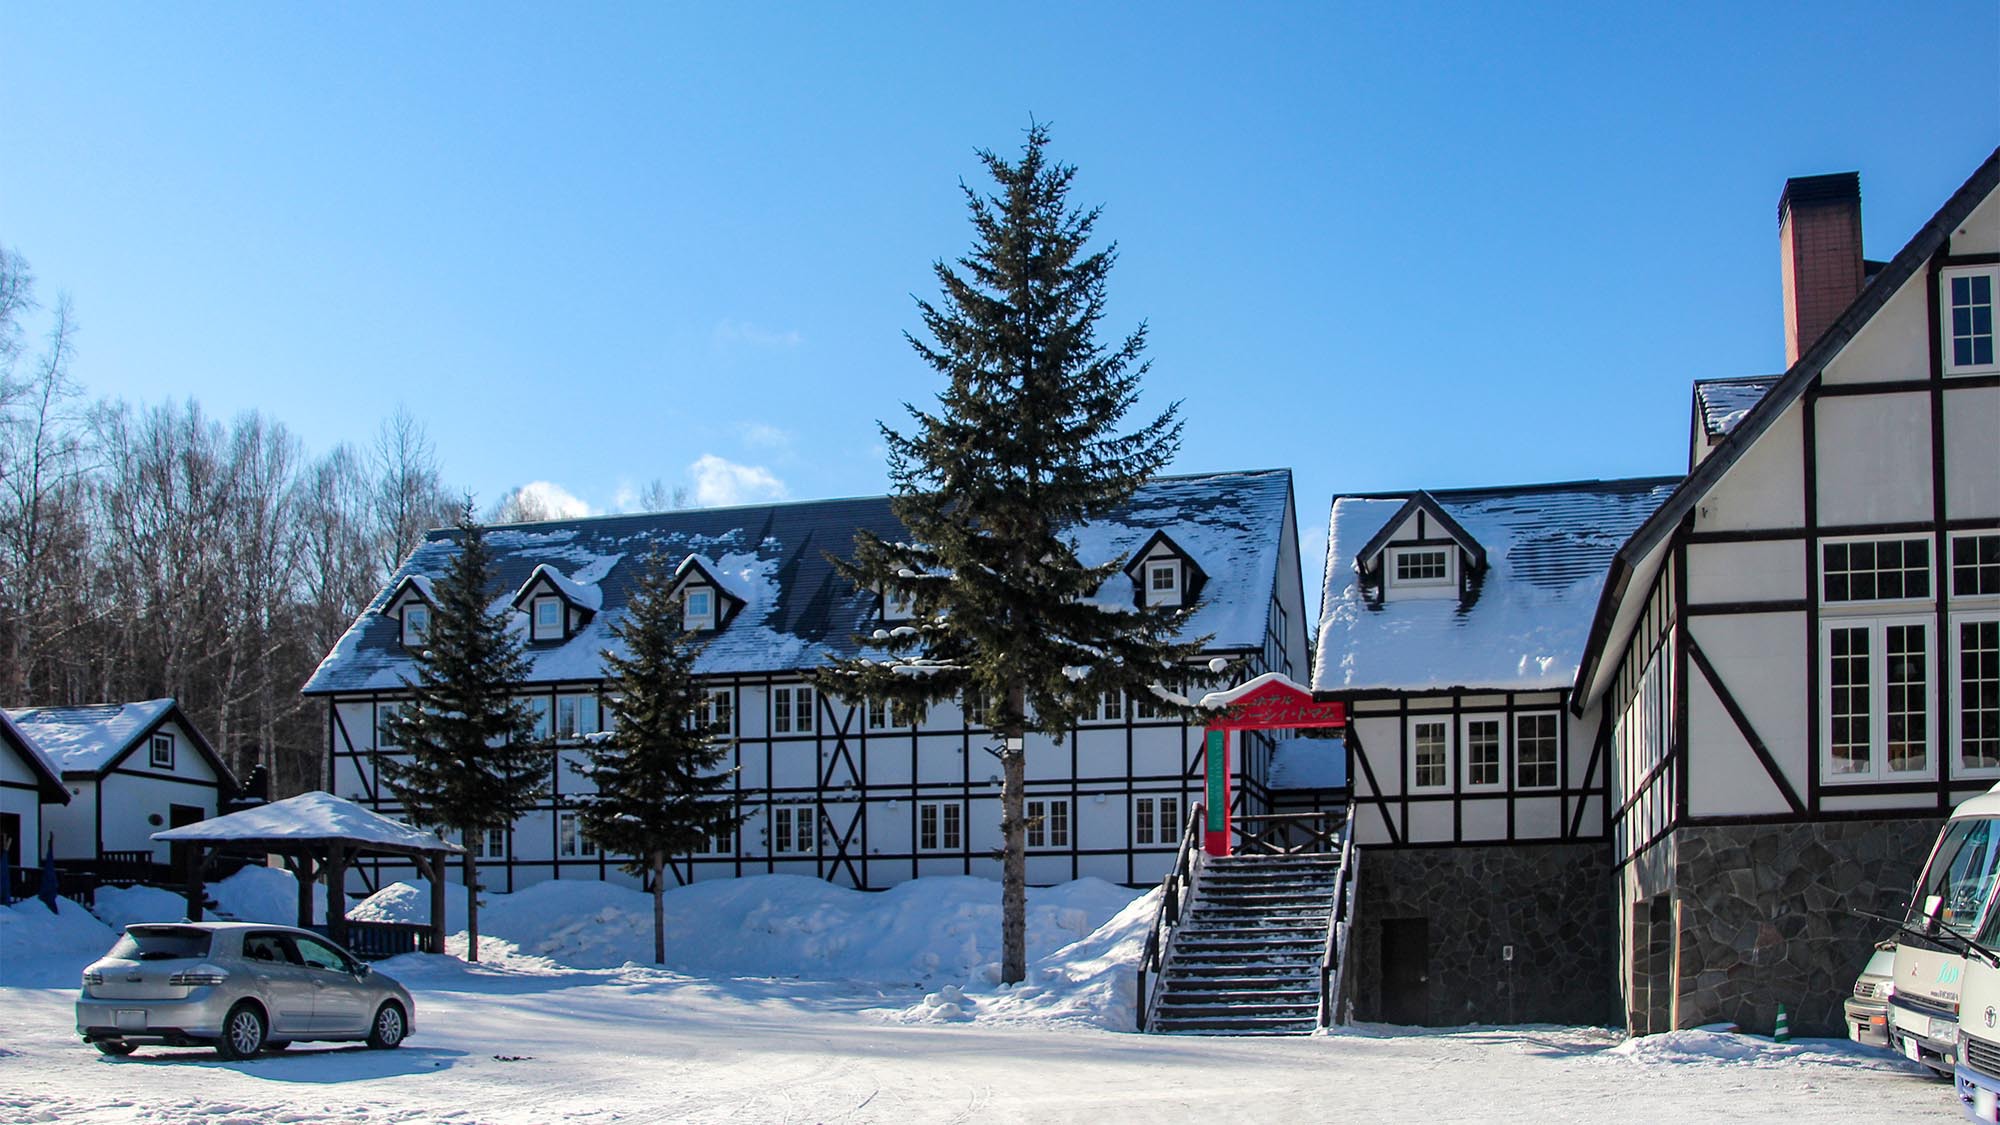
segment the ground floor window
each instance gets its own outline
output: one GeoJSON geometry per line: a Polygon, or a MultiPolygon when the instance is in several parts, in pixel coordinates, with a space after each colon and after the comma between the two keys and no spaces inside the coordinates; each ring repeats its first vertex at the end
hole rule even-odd
{"type": "Polygon", "coordinates": [[[1465,771],[1465,785],[1467,789],[1500,787],[1503,780],[1503,721],[1499,718],[1468,718],[1464,723],[1465,771]]]}
{"type": "Polygon", "coordinates": [[[1960,616],[1954,621],[1955,643],[1957,720],[1955,732],[1959,767],[1964,770],[2000,770],[2000,614],[1988,616],[1960,616]]]}
{"type": "Polygon", "coordinates": [[[1135,799],[1135,844],[1169,844],[1178,842],[1181,830],[1180,821],[1180,799],[1176,796],[1140,797],[1135,799]]]}
{"type": "Polygon", "coordinates": [[[1412,770],[1411,789],[1440,789],[1450,785],[1448,738],[1450,723],[1443,719],[1424,719],[1411,721],[1412,770]]]}
{"type": "Polygon", "coordinates": [[[1038,798],[1029,800],[1025,804],[1027,848],[1056,848],[1070,846],[1070,801],[1066,798],[1038,798]]]}
{"type": "Polygon", "coordinates": [[[963,847],[963,806],[956,802],[919,802],[918,807],[918,823],[917,844],[919,851],[957,851],[963,847]]]}
{"type": "Polygon", "coordinates": [[[476,858],[485,859],[504,859],[507,855],[508,831],[504,828],[490,828],[474,833],[476,858]]]}
{"type": "Polygon", "coordinates": [[[558,857],[563,858],[595,858],[598,854],[597,844],[584,830],[580,813],[575,811],[564,811],[558,813],[558,857]]]}
{"type": "Polygon", "coordinates": [[[771,825],[769,837],[771,855],[809,855],[817,852],[816,812],[812,805],[781,805],[771,808],[771,825]]]}
{"type": "Polygon", "coordinates": [[[736,832],[734,826],[704,834],[703,841],[694,854],[710,856],[729,856],[736,853],[736,832]]]}
{"type": "Polygon", "coordinates": [[[1826,626],[1823,647],[1825,765],[1829,780],[1873,779],[1922,776],[1930,772],[1932,673],[1929,622],[1919,618],[1838,620],[1826,626]]]}
{"type": "Polygon", "coordinates": [[[1559,767],[1560,745],[1557,714],[1528,714],[1515,716],[1515,755],[1516,787],[1521,789],[1554,788],[1559,784],[1559,767]]]}

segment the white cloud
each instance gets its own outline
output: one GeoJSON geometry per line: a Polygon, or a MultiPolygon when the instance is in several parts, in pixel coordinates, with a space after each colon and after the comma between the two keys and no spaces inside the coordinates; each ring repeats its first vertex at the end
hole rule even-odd
{"type": "Polygon", "coordinates": [[[775,330],[744,321],[726,319],[717,323],[713,332],[713,339],[716,345],[725,347],[735,345],[764,349],[787,350],[799,347],[803,341],[802,335],[796,330],[775,330]]]}
{"type": "Polygon", "coordinates": [[[694,502],[702,507],[725,506],[784,499],[789,495],[784,483],[764,467],[741,465],[712,454],[704,454],[690,466],[688,472],[694,484],[694,502]]]}
{"type": "Polygon", "coordinates": [[[532,481],[517,490],[520,503],[524,509],[545,514],[542,518],[563,519],[583,517],[593,514],[590,505],[561,486],[547,481],[532,481]]]}
{"type": "Polygon", "coordinates": [[[744,445],[749,448],[782,450],[790,446],[792,439],[788,432],[775,426],[759,422],[745,422],[739,424],[739,435],[744,445]]]}

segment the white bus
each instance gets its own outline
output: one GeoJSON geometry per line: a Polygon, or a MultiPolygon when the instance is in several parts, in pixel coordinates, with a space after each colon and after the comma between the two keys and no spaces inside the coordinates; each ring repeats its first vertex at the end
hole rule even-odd
{"type": "Polygon", "coordinates": [[[1978,962],[1984,943],[1976,940],[1993,921],[1989,916],[2000,868],[2000,787],[1961,803],[1947,822],[1918,881],[1896,945],[1893,988],[1889,1000],[1888,1029],[1891,1046],[1910,1059],[1950,1075],[1959,1060],[1961,995],[1969,951],[1978,962]]]}

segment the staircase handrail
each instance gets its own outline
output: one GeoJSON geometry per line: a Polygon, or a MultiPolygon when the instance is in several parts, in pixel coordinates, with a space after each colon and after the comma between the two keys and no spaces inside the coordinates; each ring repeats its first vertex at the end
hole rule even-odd
{"type": "Polygon", "coordinates": [[[1353,845],[1354,805],[1350,802],[1340,831],[1339,864],[1334,905],[1328,916],[1328,924],[1320,965],[1320,999],[1317,1023],[1322,1029],[1343,1020],[1338,1011],[1340,1000],[1344,996],[1354,897],[1359,856],[1353,845]]]}
{"type": "Polygon", "coordinates": [[[1150,1017],[1157,1006],[1157,996],[1164,984],[1164,961],[1172,928],[1179,924],[1202,866],[1205,852],[1199,845],[1206,812],[1198,802],[1191,809],[1173,867],[1161,883],[1162,897],[1146,942],[1137,974],[1137,1024],[1140,1031],[1150,1030],[1150,1017]]]}

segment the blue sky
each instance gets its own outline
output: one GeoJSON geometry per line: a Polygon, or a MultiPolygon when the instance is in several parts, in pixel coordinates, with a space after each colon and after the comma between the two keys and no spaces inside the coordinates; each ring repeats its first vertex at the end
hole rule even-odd
{"type": "Polygon", "coordinates": [[[1666,473],[1684,469],[1689,380],[1782,368],[1774,205],[1786,176],[1860,170],[1868,256],[1890,256],[2000,140],[2000,13],[1978,5],[1696,5],[1632,11],[1324,5],[501,6],[5,6],[0,24],[0,240],[29,258],[47,295],[70,292],[84,328],[76,374],[89,391],[143,402],[190,395],[219,416],[256,408],[289,425],[313,451],[367,438],[400,402],[428,424],[452,482],[489,501],[515,485],[547,480],[599,511],[616,509],[646,479],[705,486],[711,500],[867,494],[887,487],[876,426],[937,386],[903,342],[934,261],[969,245],[957,181],[978,177],[974,148],[1015,149],[1031,115],[1053,123],[1057,157],[1080,166],[1075,199],[1106,206],[1100,232],[1120,243],[1108,327],[1151,323],[1149,407],[1181,400],[1187,427],[1177,472],[1289,465],[1296,473],[1310,602],[1334,493],[1666,473]]]}

